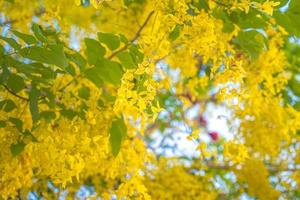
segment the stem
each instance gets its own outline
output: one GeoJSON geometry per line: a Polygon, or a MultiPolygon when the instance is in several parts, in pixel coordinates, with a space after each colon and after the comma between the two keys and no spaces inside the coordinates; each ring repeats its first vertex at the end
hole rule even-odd
{"type": "MultiPolygon", "coordinates": [[[[4,26],[20,21],[16,19],[10,19],[12,20],[7,20],[1,23],[0,22],[0,26],[4,26]]],[[[39,16],[45,13],[46,13],[45,8],[41,8],[40,10],[35,12],[34,15],[35,16],[39,16]]],[[[27,18],[31,17],[29,16],[30,17],[25,17],[27,18]]]]}
{"type": "Polygon", "coordinates": [[[16,97],[17,97],[22,100],[27,101],[29,101],[29,99],[25,97],[19,95],[15,93],[11,90],[5,85],[3,84],[2,86],[11,94],[16,97]]]}
{"type": "Polygon", "coordinates": [[[124,46],[120,49],[112,53],[108,58],[109,59],[111,59],[116,55],[121,52],[125,50],[137,39],[138,39],[138,38],[143,30],[146,26],[154,13],[154,11],[151,11],[148,15],[146,19],[142,25],[140,27],[133,38],[131,39],[129,43],[124,46]]]}
{"type": "Polygon", "coordinates": [[[5,56],[9,56],[19,53],[21,49],[22,50],[27,49],[32,47],[35,45],[28,45],[28,46],[21,48],[18,50],[16,50],[12,52],[7,52],[9,53],[2,55],[5,56]]]}
{"type": "Polygon", "coordinates": [[[221,6],[227,7],[231,7],[229,6],[231,5],[223,3],[217,0],[212,0],[212,1],[221,6]]]}
{"type": "Polygon", "coordinates": [[[57,91],[60,91],[61,92],[73,83],[76,79],[77,78],[80,76],[75,76],[74,78],[61,88],[57,91]]]}
{"type": "MultiPolygon", "coordinates": [[[[270,173],[290,172],[292,172],[299,171],[300,169],[300,168],[283,168],[272,166],[268,167],[267,168],[270,173]]],[[[206,161],[205,164],[208,168],[219,170],[229,170],[233,169],[234,166],[222,165],[214,164],[208,161],[206,161]]]]}
{"type": "MultiPolygon", "coordinates": [[[[130,42],[118,50],[114,52],[109,56],[108,57],[107,59],[111,60],[111,59],[119,53],[125,50],[137,39],[138,39],[138,38],[143,30],[146,26],[154,13],[154,11],[151,11],[148,15],[146,19],[142,25],[140,27],[134,36],[130,41],[130,42]]],[[[73,78],[75,79],[73,79],[61,88],[60,87],[59,91],[63,91],[65,89],[75,81],[76,77],[73,78]]]]}

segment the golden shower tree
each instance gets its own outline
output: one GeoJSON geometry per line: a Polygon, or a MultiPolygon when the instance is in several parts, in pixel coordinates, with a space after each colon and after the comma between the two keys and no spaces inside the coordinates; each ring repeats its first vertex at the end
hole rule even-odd
{"type": "Polygon", "coordinates": [[[300,0],[103,0],[0,0],[1,21],[0,57],[0,199],[56,199],[60,198],[143,199],[179,199],[234,199],[244,197],[270,200],[279,198],[294,199],[300,198],[299,188],[300,180],[300,48],[299,44],[300,28],[300,0]],[[205,114],[209,105],[220,106],[231,112],[226,119],[232,133],[230,139],[224,138],[222,134],[208,129],[205,114]],[[178,145],[191,142],[192,154],[180,154],[178,145]],[[176,136],[179,132],[186,136],[178,141],[176,136]],[[197,114],[192,116],[190,110],[197,114]]]}

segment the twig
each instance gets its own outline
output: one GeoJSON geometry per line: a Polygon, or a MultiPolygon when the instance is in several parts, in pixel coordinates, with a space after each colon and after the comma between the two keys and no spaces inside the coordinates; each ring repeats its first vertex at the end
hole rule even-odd
{"type": "MultiPolygon", "coordinates": [[[[130,41],[130,42],[118,50],[114,52],[109,56],[108,57],[107,59],[111,60],[111,59],[119,53],[127,49],[140,35],[143,29],[145,28],[153,14],[154,14],[154,11],[151,11],[148,15],[146,19],[142,25],[140,27],[133,38],[130,41]]],[[[61,88],[60,87],[59,91],[63,91],[65,89],[70,85],[73,83],[76,78],[76,77],[73,79],[61,88]]]]}
{"type": "MultiPolygon", "coordinates": [[[[283,168],[272,166],[268,167],[267,168],[270,173],[272,173],[289,172],[291,172],[300,171],[300,168],[283,168]]],[[[220,170],[229,170],[233,168],[233,166],[226,165],[222,165],[214,164],[207,160],[205,161],[205,165],[211,169],[220,170]]]]}
{"type": "Polygon", "coordinates": [[[274,167],[270,167],[268,168],[269,172],[274,173],[287,172],[291,172],[300,171],[300,168],[286,168],[274,167]]]}
{"type": "MultiPolygon", "coordinates": [[[[10,19],[12,20],[7,20],[1,23],[0,22],[0,26],[5,26],[16,22],[20,20],[14,19],[10,19]]],[[[45,8],[41,8],[40,10],[34,13],[34,16],[39,16],[45,13],[46,13],[45,8]]],[[[31,16],[27,17],[28,18],[31,16]]]]}
{"type": "Polygon", "coordinates": [[[148,23],[154,13],[154,11],[151,11],[148,15],[146,19],[142,25],[140,27],[133,38],[131,39],[129,43],[124,46],[120,49],[112,53],[108,58],[109,59],[111,59],[119,53],[125,50],[139,37],[141,33],[148,23]]]}
{"type": "Polygon", "coordinates": [[[15,93],[11,90],[5,85],[4,84],[2,85],[10,94],[14,95],[14,96],[19,98],[20,99],[24,100],[25,101],[29,101],[29,99],[25,97],[19,95],[15,93]]]}
{"type": "Polygon", "coordinates": [[[228,4],[223,3],[217,0],[211,0],[214,2],[219,5],[226,7],[230,7],[230,5],[228,4]]]}
{"type": "Polygon", "coordinates": [[[70,81],[68,83],[58,90],[59,91],[61,92],[73,83],[76,79],[80,77],[80,73],[79,75],[77,75],[70,81]]]}
{"type": "Polygon", "coordinates": [[[211,164],[211,163],[207,161],[206,164],[208,165],[206,166],[212,169],[221,170],[229,170],[231,167],[227,165],[219,165],[211,164]]]}

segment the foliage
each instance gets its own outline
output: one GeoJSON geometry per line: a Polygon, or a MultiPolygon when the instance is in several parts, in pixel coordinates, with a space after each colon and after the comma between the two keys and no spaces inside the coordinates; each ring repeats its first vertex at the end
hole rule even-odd
{"type": "Polygon", "coordinates": [[[299,143],[300,121],[300,84],[299,73],[300,61],[299,30],[300,5],[298,0],[153,0],[51,0],[35,1],[2,0],[0,4],[2,17],[0,22],[2,32],[0,39],[0,199],[21,199],[30,198],[57,199],[65,195],[71,199],[79,196],[82,189],[91,193],[85,198],[118,199],[235,199],[244,196],[262,199],[299,199],[300,169],[299,143]],[[208,128],[209,118],[204,117],[211,105],[224,107],[232,113],[226,119],[232,131],[230,139],[208,128]],[[181,152],[178,143],[188,145],[194,153],[181,152]],[[177,141],[179,133],[186,136],[177,141]],[[190,115],[191,109],[197,115],[190,115]]]}

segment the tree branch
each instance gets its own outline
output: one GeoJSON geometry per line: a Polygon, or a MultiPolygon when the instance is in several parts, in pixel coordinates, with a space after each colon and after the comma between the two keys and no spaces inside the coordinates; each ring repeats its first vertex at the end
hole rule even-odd
{"type": "MultiPolygon", "coordinates": [[[[7,20],[1,23],[0,22],[0,26],[4,26],[20,21],[16,19],[9,19],[11,20],[7,20]]],[[[46,13],[45,8],[41,8],[40,10],[35,12],[34,15],[35,16],[39,16],[45,13],[46,13]]],[[[27,18],[31,17],[29,16],[30,17],[25,17],[27,18]]]]}
{"type": "Polygon", "coordinates": [[[137,39],[138,39],[138,38],[143,30],[146,26],[154,13],[154,11],[151,11],[148,15],[146,19],[142,25],[140,27],[133,38],[131,39],[129,43],[124,46],[120,49],[112,53],[108,58],[109,59],[111,59],[119,53],[125,50],[137,39]]]}
{"type": "Polygon", "coordinates": [[[212,0],[212,1],[221,6],[227,7],[231,7],[229,6],[231,5],[223,3],[217,0],[212,0]]]}
{"type": "Polygon", "coordinates": [[[15,93],[11,90],[5,85],[3,84],[2,86],[11,94],[16,97],[20,99],[25,101],[29,101],[29,99],[25,97],[19,95],[15,93]]]}
{"type": "MultiPolygon", "coordinates": [[[[118,50],[114,52],[109,56],[106,58],[110,60],[119,53],[125,50],[139,37],[141,33],[148,23],[154,13],[154,11],[151,11],[148,15],[146,19],[142,25],[140,27],[133,38],[130,41],[130,42],[118,50]]],[[[73,83],[76,78],[76,77],[73,79],[61,88],[60,87],[59,91],[63,91],[66,88],[73,83]]]]}
{"type": "MultiPolygon", "coordinates": [[[[282,167],[271,166],[267,167],[267,168],[270,173],[290,172],[292,172],[299,171],[300,169],[300,168],[288,168],[282,167]]],[[[233,166],[225,165],[220,165],[212,163],[208,161],[206,161],[205,164],[208,168],[212,169],[221,170],[229,170],[233,168],[233,166]]]]}

